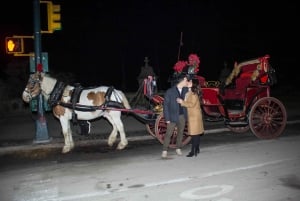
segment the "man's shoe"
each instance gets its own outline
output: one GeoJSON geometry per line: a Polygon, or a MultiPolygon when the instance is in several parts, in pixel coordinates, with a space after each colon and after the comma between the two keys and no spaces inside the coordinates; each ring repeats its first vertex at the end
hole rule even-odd
{"type": "Polygon", "coordinates": [[[181,149],[176,149],[177,156],[178,155],[182,156],[180,155],[182,155],[181,149]]]}
{"type": "Polygon", "coordinates": [[[161,157],[163,158],[167,158],[167,151],[163,151],[161,157]]]}

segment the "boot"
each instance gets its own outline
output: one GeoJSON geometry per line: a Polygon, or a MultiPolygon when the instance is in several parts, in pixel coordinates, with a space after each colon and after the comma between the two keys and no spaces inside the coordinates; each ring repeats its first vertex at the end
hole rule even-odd
{"type": "Polygon", "coordinates": [[[196,147],[195,150],[195,156],[198,156],[196,155],[200,153],[200,148],[198,147],[196,147]]]}
{"type": "Polygon", "coordinates": [[[198,135],[197,134],[196,138],[195,142],[196,140],[195,145],[195,155],[196,155],[200,153],[200,137],[202,136],[198,135]]]}
{"type": "Polygon", "coordinates": [[[188,155],[185,156],[187,157],[193,157],[195,154],[195,138],[196,137],[192,136],[191,143],[192,143],[192,147],[191,150],[188,155]]]}
{"type": "Polygon", "coordinates": [[[188,155],[185,156],[188,157],[193,157],[195,155],[196,157],[195,151],[191,151],[191,153],[190,151],[188,155]]]}

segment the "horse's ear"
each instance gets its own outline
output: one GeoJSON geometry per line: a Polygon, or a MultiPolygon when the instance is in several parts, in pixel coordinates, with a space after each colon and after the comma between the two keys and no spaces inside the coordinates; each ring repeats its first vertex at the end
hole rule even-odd
{"type": "Polygon", "coordinates": [[[41,72],[37,71],[33,74],[35,74],[35,76],[40,77],[41,72]]]}
{"type": "Polygon", "coordinates": [[[41,79],[43,78],[45,73],[44,72],[36,71],[35,75],[36,75],[39,80],[43,80],[41,79]]]}
{"type": "Polygon", "coordinates": [[[40,81],[41,80],[44,78],[45,74],[44,72],[40,72],[39,79],[40,77],[40,81]]]}
{"type": "Polygon", "coordinates": [[[36,71],[36,74],[39,76],[43,77],[45,74],[44,72],[36,71]]]}

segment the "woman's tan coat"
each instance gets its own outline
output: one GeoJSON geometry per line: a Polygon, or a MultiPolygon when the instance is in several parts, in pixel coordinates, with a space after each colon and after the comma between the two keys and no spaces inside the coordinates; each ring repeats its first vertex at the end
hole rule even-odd
{"type": "Polygon", "coordinates": [[[198,95],[192,92],[193,91],[188,91],[185,97],[185,100],[180,104],[183,106],[187,108],[188,120],[187,118],[188,124],[188,134],[190,135],[194,135],[203,134],[204,132],[204,128],[202,115],[202,111],[200,105],[200,101],[198,95]]]}

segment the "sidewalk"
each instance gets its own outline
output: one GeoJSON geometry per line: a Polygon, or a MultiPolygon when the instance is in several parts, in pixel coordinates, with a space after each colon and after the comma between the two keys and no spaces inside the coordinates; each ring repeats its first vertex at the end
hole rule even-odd
{"type": "MultiPolygon", "coordinates": [[[[0,119],[0,125],[1,129],[0,138],[0,156],[22,150],[24,151],[40,149],[44,148],[47,149],[51,148],[62,149],[64,141],[59,121],[50,113],[45,114],[46,119],[49,141],[44,143],[40,143],[36,141],[36,133],[35,120],[36,116],[30,112],[23,114],[13,115],[0,119]]],[[[88,144],[99,144],[103,143],[107,144],[107,139],[112,127],[106,119],[102,118],[91,122],[91,133],[87,136],[80,135],[79,128],[78,126],[71,125],[75,146],[84,146],[88,144]]],[[[146,125],[136,119],[131,115],[123,115],[122,117],[126,133],[129,141],[137,140],[137,134],[144,133],[140,140],[151,139],[155,139],[146,131],[146,125]]]]}
{"type": "MultiPolygon", "coordinates": [[[[3,155],[10,154],[21,151],[35,151],[45,149],[55,149],[60,151],[63,146],[63,137],[61,133],[61,128],[58,120],[53,116],[51,112],[45,114],[46,119],[49,139],[49,142],[43,143],[36,143],[36,133],[35,122],[36,115],[29,111],[21,114],[9,115],[9,116],[0,118],[0,126],[1,130],[0,137],[0,156],[3,155]]],[[[103,144],[107,145],[107,140],[108,136],[111,131],[111,127],[107,120],[103,118],[91,122],[91,133],[87,136],[80,135],[77,127],[72,126],[73,135],[75,144],[75,147],[80,146],[94,145],[103,144]]],[[[157,139],[150,134],[146,129],[146,125],[138,120],[132,115],[123,114],[122,118],[129,143],[134,141],[155,140],[159,143],[157,139]]],[[[300,109],[298,106],[299,100],[295,97],[284,100],[278,99],[282,101],[287,111],[288,121],[300,120],[300,109]]],[[[208,122],[204,121],[205,127],[207,133],[219,132],[226,131],[226,128],[222,122],[208,122]]]]}

